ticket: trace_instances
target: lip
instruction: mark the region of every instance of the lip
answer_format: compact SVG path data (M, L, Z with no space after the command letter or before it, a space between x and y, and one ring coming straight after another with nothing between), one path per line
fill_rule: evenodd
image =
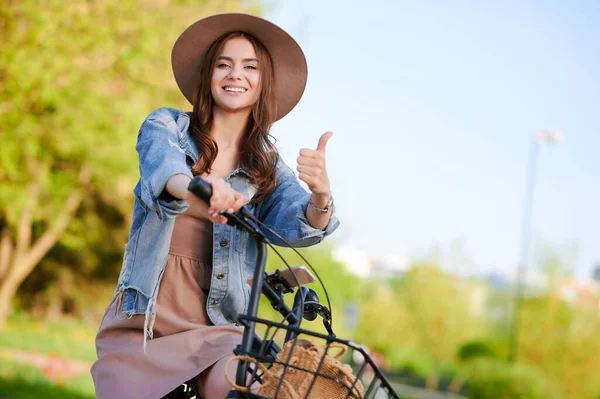
M248 90L249 89L243 86L225 85L227 86L223 86L222 88L224 92L230 95L235 95L233 96L245 94ZM246 91L241 92L229 91L225 89L227 88L234 88L239 89L243 89Z

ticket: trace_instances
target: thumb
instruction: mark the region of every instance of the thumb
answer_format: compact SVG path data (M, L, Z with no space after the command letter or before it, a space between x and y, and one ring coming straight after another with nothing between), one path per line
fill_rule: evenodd
M328 140L333 136L333 132L328 131L321 136L318 143L317 151L324 153L325 153Z

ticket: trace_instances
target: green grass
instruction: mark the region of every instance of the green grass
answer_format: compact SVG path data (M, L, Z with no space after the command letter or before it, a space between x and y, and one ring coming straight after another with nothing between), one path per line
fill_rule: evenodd
M58 321L47 322L35 320L23 313L10 318L5 328L0 334L0 347L40 352L44 354L53 354L71 359L92 362L96 360L95 344L94 342L97 326L90 326L71 319L65 319Z
M64 387L60 387L54 382L47 378L44 373L33 366L14 362L6 359L0 358L0 399L31 399L48 398L81 399L90 399L95 397L95 392L91 376L88 374L81 374L74 378L67 381Z
M78 399L95 398L95 393L92 379L89 373L79 374L75 377L67 380L64 386L60 386L32 364L22 363L8 357L6 351L12 349L38 352L44 354L52 354L74 360L93 362L96 358L94 342L97 326L89 326L75 320L66 318L59 321L46 322L37 320L26 314L20 313L12 316L8 321L4 329L0 334L0 399L55 398Z

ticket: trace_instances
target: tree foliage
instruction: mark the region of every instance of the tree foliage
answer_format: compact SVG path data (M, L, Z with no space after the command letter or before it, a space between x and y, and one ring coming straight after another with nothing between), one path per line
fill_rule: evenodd
M255 13L260 11L257 5L243 1L185 1L152 0L60 1L15 0L0 3L0 105L0 259L0 330L9 311L12 298L23 281L59 241L64 248L74 250L86 246L90 240L84 217L74 218L77 212L97 211L94 205L101 203L125 215L132 209L130 193L136 178L135 133L144 117L153 109L165 105L189 108L176 87L170 68L170 50L178 35L192 22L211 13L239 10ZM82 210L82 202L92 202Z
M481 329L481 323L470 309L474 290L469 281L461 280L443 273L438 267L436 259L426 259L416 262L408 273L390 284L373 283L368 302L363 304L361 323L356 338L360 340L369 340L376 349L388 353L391 366L412 369L416 368L425 372L453 363L457 350L461 343L475 336Z

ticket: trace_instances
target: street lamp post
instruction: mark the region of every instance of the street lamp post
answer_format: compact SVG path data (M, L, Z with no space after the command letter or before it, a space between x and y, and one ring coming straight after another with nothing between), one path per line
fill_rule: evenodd
M594 281L596 285L596 298L595 309L600 315L600 262L598 262L595 266L592 273L592 278Z
M542 144L552 144L559 143L562 138L560 132L542 131L537 134L532 141L530 149L525 201L523 222L521 232L520 254L517 275L516 293L513 314L513 321L510 333L509 351L508 358L510 362L516 362L518 353L518 335L521 319L521 310L524 294L524 286L527 275L531 234L534 191L537 172L537 160L540 148Z

